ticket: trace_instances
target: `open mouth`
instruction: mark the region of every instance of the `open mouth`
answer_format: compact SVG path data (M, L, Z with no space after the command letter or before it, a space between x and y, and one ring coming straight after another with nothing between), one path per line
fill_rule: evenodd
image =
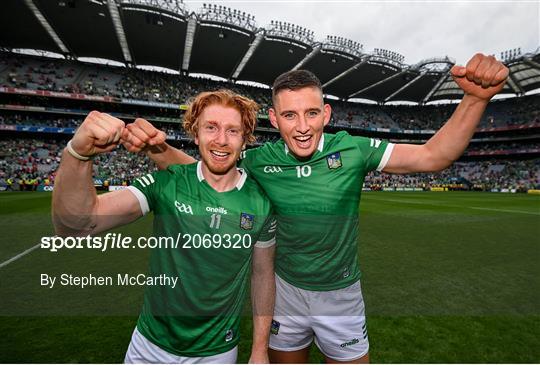
M308 148L311 144L313 137L312 135L306 135L304 136L296 136L292 138L296 141L296 144L301 148Z
M210 150L210 152L213 158L217 160L226 160L230 154L230 152L220 151L214 150Z

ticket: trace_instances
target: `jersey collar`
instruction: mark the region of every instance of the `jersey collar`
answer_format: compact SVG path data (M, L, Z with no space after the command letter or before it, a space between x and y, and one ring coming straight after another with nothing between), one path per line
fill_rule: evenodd
M237 169L241 174L241 175L238 181L235 186L237 190L241 190L244 185L247 178L247 173L241 168L237 168ZM199 182L201 182L205 180L202 172L202 161L198 161L197 163L197 167L196 172Z
M323 151L324 143L324 132L321 136L317 149L317 150L321 152ZM285 154L287 154L289 153L289 149L287 145L284 140L284 146Z

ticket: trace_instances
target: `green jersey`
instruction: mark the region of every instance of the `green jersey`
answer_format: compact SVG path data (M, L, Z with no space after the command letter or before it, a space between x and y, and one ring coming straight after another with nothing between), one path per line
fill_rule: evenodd
M260 186L243 171L236 188L227 192L217 192L204 180L200 162L188 165L174 165L165 170L146 175L138 179L129 188L139 200L143 213L154 211L154 237L165 237L173 241L166 247L153 248L150 256L149 275L157 277L163 275L179 277L177 286L147 286L142 311L137 324L138 330L150 341L171 354L192 357L210 356L231 350L239 341L239 322L247 287L247 280L251 267L253 247L266 247L275 243L276 222L271 219L271 204Z
M243 155L242 166L247 169L263 188L273 204L278 221L275 269L277 274L286 281L302 289L323 291L339 289L350 285L359 279L357 239L359 234L358 213L361 192L365 175L372 170L382 170L389 158L394 144L371 138L352 136L345 132L334 134L324 134L315 153L310 159L303 161L297 160L289 151L283 140L246 151Z

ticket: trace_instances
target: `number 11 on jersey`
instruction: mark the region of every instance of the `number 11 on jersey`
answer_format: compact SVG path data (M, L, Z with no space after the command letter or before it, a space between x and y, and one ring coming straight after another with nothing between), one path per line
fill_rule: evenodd
M215 213L211 215L210 229L211 228L219 229L221 220L221 214L217 214Z

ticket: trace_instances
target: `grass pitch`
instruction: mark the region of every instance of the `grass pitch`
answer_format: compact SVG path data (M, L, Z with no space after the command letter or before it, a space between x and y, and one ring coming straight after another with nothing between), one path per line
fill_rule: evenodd
M444 193L380 193L364 193L361 205L361 227L359 249L363 291L367 310L371 361L376 362L540 363L540 196L448 192ZM107 362L122 362L141 305L143 290L137 287L84 288L80 289L63 287L48 289L40 286L40 273L113 274L119 272L141 273L146 271L148 251L139 249L101 252L86 249L51 252L38 249L0 269L0 324L3 334L0 344L0 362ZM0 193L1 263L37 244L43 236L53 234L50 219L50 193ZM239 362L247 362L251 340L251 319L245 315L242 325L243 336L240 345ZM135 236L148 236L151 231L151 216L116 231ZM323 358L313 345L310 361L318 364Z

